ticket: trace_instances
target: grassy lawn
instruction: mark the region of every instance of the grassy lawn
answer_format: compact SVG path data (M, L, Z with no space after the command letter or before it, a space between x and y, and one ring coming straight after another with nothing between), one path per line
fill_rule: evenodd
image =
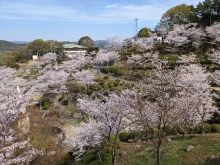
M168 143L164 143L161 148L161 165L220 165L220 134L207 134L205 135L189 135L184 138L181 136L175 136L171 138L172 142ZM117 165L152 165L156 164L156 151L153 144L149 144L143 142L139 143L121 143L119 153L122 153L123 150L127 153L117 157ZM186 149L191 144L194 148L187 152Z

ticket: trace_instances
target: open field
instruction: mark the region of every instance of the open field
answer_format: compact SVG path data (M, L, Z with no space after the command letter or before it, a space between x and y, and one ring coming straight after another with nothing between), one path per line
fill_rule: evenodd
M171 136L172 142L163 144L161 148L161 165L220 165L220 134L206 134L204 135L189 135L184 138L181 135L172 137ZM153 144L149 144L142 142L138 143L121 143L120 146L119 153L123 152L127 154L123 154L117 158L117 165L152 165L156 164L156 151ZM193 149L187 152L186 149L188 145L193 145Z

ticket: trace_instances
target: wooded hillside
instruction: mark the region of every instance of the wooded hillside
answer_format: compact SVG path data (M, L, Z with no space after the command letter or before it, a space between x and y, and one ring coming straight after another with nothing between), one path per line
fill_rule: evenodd
M17 48L23 46L19 44L17 44L3 40L0 40L0 52L3 51L9 51L17 49Z

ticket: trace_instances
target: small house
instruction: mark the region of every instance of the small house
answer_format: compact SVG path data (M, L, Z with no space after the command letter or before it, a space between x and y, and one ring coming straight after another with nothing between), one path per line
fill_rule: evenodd
M78 54L82 55L85 55L87 51L86 52L87 47L81 45L73 44L64 44L63 47L64 49L64 53L70 58L71 58L75 55L80 55Z

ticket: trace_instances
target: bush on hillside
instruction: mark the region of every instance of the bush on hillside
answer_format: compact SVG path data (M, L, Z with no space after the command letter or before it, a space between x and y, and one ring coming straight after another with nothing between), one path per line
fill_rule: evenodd
M109 71L109 67L104 67L100 70L104 73L108 73Z
M109 79L109 75L108 77L107 75L102 78L106 80Z
M128 141L129 139L129 134L131 133L125 132L121 132L119 135L119 140L122 142Z
M211 132L214 133L220 133L220 124L211 124Z

